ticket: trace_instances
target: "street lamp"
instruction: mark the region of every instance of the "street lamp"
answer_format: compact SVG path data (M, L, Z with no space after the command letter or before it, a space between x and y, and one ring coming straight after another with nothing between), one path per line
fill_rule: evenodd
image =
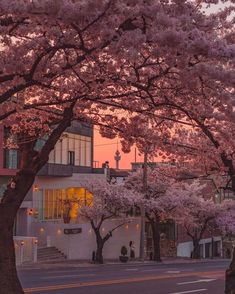
M143 261L144 261L145 253L145 209L143 203L140 208L141 217L141 221L140 238L140 260ZM144 198L146 197L147 189L147 171L148 157L147 148L145 148L144 154L143 173L143 190Z

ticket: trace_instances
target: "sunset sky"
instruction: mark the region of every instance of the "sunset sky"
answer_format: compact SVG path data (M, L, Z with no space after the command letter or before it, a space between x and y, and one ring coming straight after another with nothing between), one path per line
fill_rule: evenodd
M109 163L110 167L115 168L115 163L114 159L115 153L117 149L117 143L118 139L113 139L113 140L101 137L98 131L94 129L94 160L97 161L98 166L96 167L101 167L102 165L105 161L109 161ZM130 163L135 161L134 147L133 150L128 154L126 154L121 151L121 146L119 142L119 150L121 153L121 160L119 165L121 169L127 169L131 168L131 164ZM212 5L209 9L208 7L204 10L207 12L214 12L221 8L225 6L225 4L221 3L218 5ZM143 161L142 157L139 154L137 150L137 162L139 162Z
M101 167L102 165L105 161L109 161L109 163L110 167L115 168L115 161L114 159L115 153L117 149L117 143L118 139L113 139L113 140L101 137L101 136L97 130L94 130L94 160L99 162L97 167ZM131 168L131 162L134 162L135 158L134 152L134 148L129 154L126 154L121 151L121 146L119 142L119 150L121 154L121 158L120 163L119 165L121 169L127 169ZM138 150L137 153L137 162L142 161L141 159L142 157L138 154Z

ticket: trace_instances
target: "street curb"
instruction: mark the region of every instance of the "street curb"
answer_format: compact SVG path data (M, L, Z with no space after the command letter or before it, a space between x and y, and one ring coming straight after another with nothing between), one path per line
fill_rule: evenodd
M198 263L207 264L212 264L215 262L230 262L230 259L212 259L192 260L193 259L188 260L186 259L164 260L164 258L162 262L148 261L132 261L127 263L115 262L111 262L107 261L106 263L102 264L95 264L91 262L81 262L81 260L66 260L62 262L55 262L28 264L24 264L20 266L17 267L22 270L27 268L31 269L35 268L36 269L40 268L61 267L69 267L67 266L79 268L94 267L100 267L116 265L119 266L129 266L131 267L140 265L141 266L154 266L152 265L159 266L171 265L190 264L200 264Z

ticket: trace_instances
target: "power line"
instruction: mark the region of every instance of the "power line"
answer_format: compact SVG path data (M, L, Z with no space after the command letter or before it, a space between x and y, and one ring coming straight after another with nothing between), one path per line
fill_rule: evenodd
M107 144L102 144L94 145L94 147L104 146L111 145L116 145L116 143L105 143Z

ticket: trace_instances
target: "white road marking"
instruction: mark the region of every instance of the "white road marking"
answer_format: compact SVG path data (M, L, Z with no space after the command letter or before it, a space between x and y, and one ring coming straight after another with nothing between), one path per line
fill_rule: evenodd
M72 271L70 270L50 270L52 271L47 271L47 274L53 274L51 275L56 274L68 274ZM83 274L85 272L89 272L87 269L81 270L76 269L71 272L76 273L81 273Z
M176 274L181 272L182 271L173 270L169 270L171 271L166 271L166 273L172 274Z
M198 289L196 290L191 290L182 292L178 292L170 293L171 294L185 294L190 293L203 292L208 290L206 289Z
M180 282L176 284L178 285L184 285L197 283L210 282L215 280L217 279L202 279L198 280L185 282Z
M52 276L40 277L40 279L55 279L62 278L60 279L67 278L78 277L82 277L95 276L95 274L81 274L73 275L69 274L71 275L64 275Z
M158 271L162 271L162 268L154 268L150 269L145 269L141 270L141 272L145 272Z
M125 271L137 271L139 269L137 268L126 268Z

